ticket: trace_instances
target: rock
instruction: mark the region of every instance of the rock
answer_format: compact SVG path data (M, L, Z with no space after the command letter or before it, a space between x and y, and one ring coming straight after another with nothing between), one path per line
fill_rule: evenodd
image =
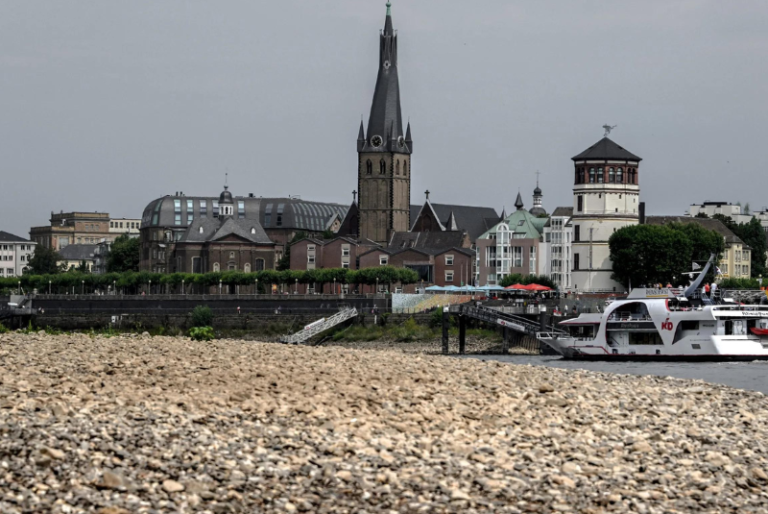
M99 514L131 514L131 512L123 508L111 506L112 507L103 507L96 511Z
M335 476L339 479L344 481L346 482L350 482L355 479L354 478L351 472L346 470L342 470L337 472Z
M576 487L576 482L572 479L566 476L554 475L552 478L553 482L571 489Z
M551 384L547 383L543 383L539 385L539 393L550 393L555 391L554 387Z
M292 503L291 502L287 502L283 507L286 512L288 512L292 513L297 511L298 510L296 506Z
M768 476L763 469L754 467L749 470L749 474L753 479L761 481L766 482L768 481Z
M65 454L63 451L56 449L46 447L41 450L40 453L48 456L53 459L58 460L62 460L65 458Z
M104 470L101 479L96 484L97 487L103 489L123 489L127 488L128 482L125 477L117 473L108 470Z
M467 493L459 489L451 489L450 495L451 501L468 501L472 498Z
M631 451L634 453L649 453L653 451L653 447L648 443L644 441L638 441L631 446Z
M171 493L175 493L179 492L184 491L185 487L184 485L176 481L168 479L163 481L162 487L166 492Z
M581 473L582 469L579 465L573 462L566 462L562 467L561 469L563 473L575 474L580 473Z

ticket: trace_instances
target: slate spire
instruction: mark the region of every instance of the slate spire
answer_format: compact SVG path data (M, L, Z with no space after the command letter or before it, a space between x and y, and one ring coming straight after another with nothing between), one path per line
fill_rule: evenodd
M514 205L518 211L524 207L524 205L520 192L518 192L518 194Z
M409 147L405 143L401 112L398 72L397 35L393 27L391 12L391 3L388 2L384 28L380 35L380 48L378 74L371 109L367 130L366 151L377 151L410 154Z
M448 231L458 231L459 229L458 224L455 217L454 211L452 210L446 225Z

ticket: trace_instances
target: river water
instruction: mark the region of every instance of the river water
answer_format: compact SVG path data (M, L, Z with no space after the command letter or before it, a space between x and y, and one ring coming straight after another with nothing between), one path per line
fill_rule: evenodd
M741 389L759 391L768 395L768 361L707 363L643 362L623 362L581 361L565 360L558 356L519 356L515 355L505 356L482 355L473 357L482 360L490 360L524 365L547 366L566 369L581 369L593 371L625 374L668 376L687 379L699 379L709 382L722 384Z

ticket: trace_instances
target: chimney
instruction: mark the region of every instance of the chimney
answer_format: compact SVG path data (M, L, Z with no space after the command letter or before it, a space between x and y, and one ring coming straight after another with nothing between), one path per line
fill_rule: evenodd
M642 225L646 224L645 223L645 202L640 202L638 211L639 213L639 223Z
M254 193L249 193L249 198L254 198Z

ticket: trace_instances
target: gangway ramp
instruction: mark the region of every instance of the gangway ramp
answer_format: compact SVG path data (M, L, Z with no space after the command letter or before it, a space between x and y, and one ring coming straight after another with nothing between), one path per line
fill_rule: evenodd
M466 319L469 318L500 326L513 332L539 339L538 335L543 332L541 324L521 316L507 313L496 309L466 303L451 306L444 312L443 335L443 352L448 354L448 316L456 314L459 318L459 353L463 354L465 349ZM547 328L549 333L567 335L565 331L553 328ZM506 350L506 340L504 349Z
M279 341L289 344L298 344L305 343L313 337L350 319L356 317L358 313L356 308L347 308L327 318L324 318L308 325L302 330L291 335L283 336Z

